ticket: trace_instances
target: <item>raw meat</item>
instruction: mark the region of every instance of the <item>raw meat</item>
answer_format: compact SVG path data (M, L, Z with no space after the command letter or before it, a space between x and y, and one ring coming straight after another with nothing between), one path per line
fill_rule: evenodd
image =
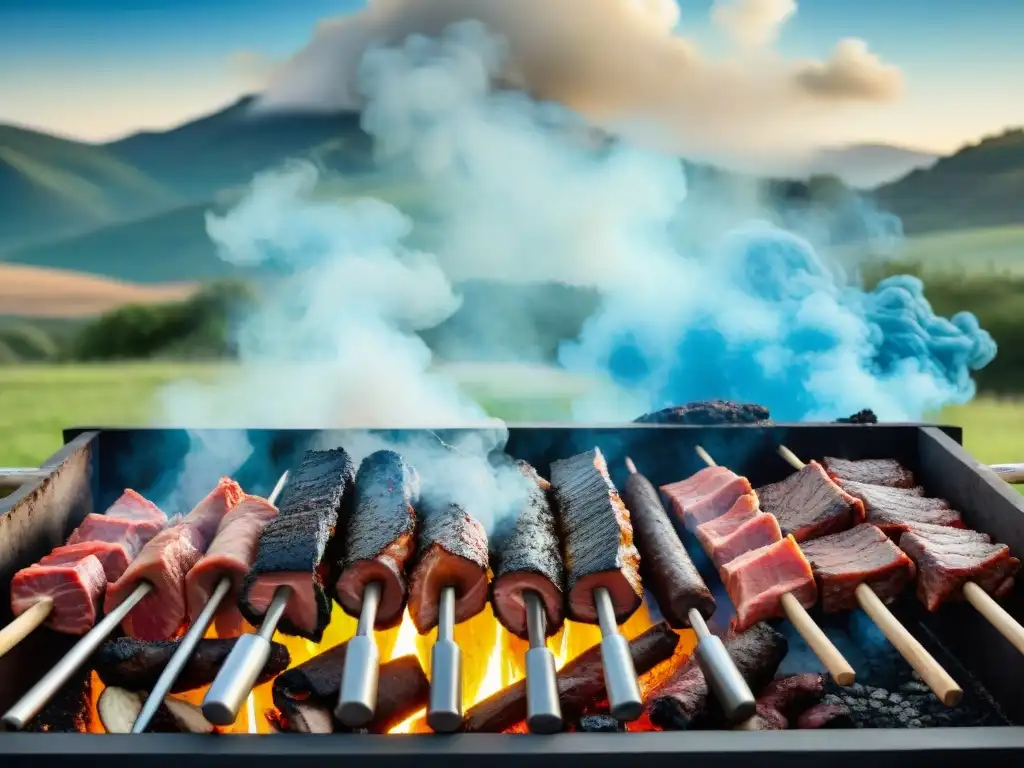
M936 611L946 600L962 598L962 588L969 580L996 598L1006 595L1013 588L1014 576L1020 567L1020 561L1012 556L1007 546L993 543L987 535L973 531L944 528L937 530L933 528L916 528L900 536L899 546L914 562L918 568L917 596L929 611Z
M800 470L792 474L784 480L761 488L757 491L762 511L776 516L784 536L792 535L800 542L846 529L863 521L865 516L863 503L839 487L826 473L819 463L811 461Z
M704 550L718 568L746 552L780 541L782 537L780 526L774 516L760 513L756 494L749 493L741 496L729 511L720 517L698 526L695 533Z
M804 544L802 549L813 570L821 597L821 607L826 612L836 612L855 609L858 605L855 592L858 585L866 583L884 603L891 603L914 577L915 569L913 562L877 527L865 523L843 532L826 536Z
M915 485L913 473L894 460L886 459L851 460L826 456L821 462L830 476L839 481L853 481L861 483L900 488L911 488Z
M741 631L762 620L785 616L781 603L783 595L790 594L805 608L811 607L817 600L817 590L811 567L792 535L778 542L746 553L721 567L720 571L723 582L736 609L735 630Z
M36 564L17 572L11 581L11 608L14 616L20 615L44 598L53 599L53 609L44 624L57 632L73 635L83 635L94 626L99 614L99 608L107 582L102 563L93 555L82 556L78 553L63 556L56 550L45 559L49 562Z
M723 515L730 510L739 498L752 490L748 480L721 466L713 466L702 469L692 476L684 480L661 486L661 490L671 502L675 515L689 530L693 530L700 525Z
M564 539L564 559L567 569L568 613L573 620L595 624L598 620L593 591L599 588L605 588L610 595L616 619L621 624L640 607L643 593L639 571L639 555L634 542L634 535L629 512L611 481L603 454L596 448L588 452L554 462L551 467L551 481L559 507L558 515Z

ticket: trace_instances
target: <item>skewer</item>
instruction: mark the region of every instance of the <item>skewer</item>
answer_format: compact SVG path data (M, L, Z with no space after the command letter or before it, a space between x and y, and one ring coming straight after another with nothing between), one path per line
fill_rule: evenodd
M787 593L782 596L780 602L787 619L800 635L821 662L838 685L845 687L854 684L856 677L853 668L820 627L816 624L807 611L793 595ZM695 449L702 460L709 466L718 466L710 455L703 447L698 445Z
M611 596L606 588L598 587L593 594L602 638L601 645L602 664L611 715L622 722L630 722L639 718L643 710L643 703L636 672L627 640L618 630Z
M456 591L454 587L445 587L440 590L439 600L438 635L431 652L431 685L427 718L428 725L435 733L450 733L456 731L463 723L463 683L461 650L454 638Z
M199 642L205 635L220 605L231 589L232 583L230 578L224 577L217 584L208 602L181 641L177 649L153 687L131 729L131 733L143 733L146 729L183 670ZM289 473L285 472L281 477L267 500L273 505L285 485Z
M11 729L21 729L38 714L49 701L68 681L75 672L81 667L135 606L154 588L150 582L142 582L136 588L124 601L108 614L77 642L65 656L3 716L3 724Z
M756 702L753 694L744 678L740 673L721 640L710 632L700 611L695 608L690 608L687 614L691 626L697 637L696 653L698 662L711 689L720 703L728 720L733 723L745 721L755 713ZM640 474L631 458L626 457L625 463L629 472L636 475ZM712 461L703 449L698 446L698 452L707 457L706 461Z
M988 467L1007 483L1014 484L1024 484L1024 464L1016 463L1018 464L1003 464L989 465Z
M355 728L364 726L373 719L377 703L379 672L379 653L373 632L383 588L381 582L372 582L366 586L355 636L348 642L340 687L339 702L334 713L344 725Z
M0 489L15 489L25 484L32 482L40 481L46 478L49 473L45 470L36 468L0 468Z
M963 690L907 629L899 621L868 585L862 583L857 586L855 593L859 605L901 655L946 706L953 706L959 702L963 694ZM799 472L805 465L794 453L784 446L779 446L778 451L779 455Z
M23 640L44 622L52 612L54 605L52 598L45 597L17 617L0 631L0 659Z
M526 667L527 723L531 733L551 734L560 731L563 723L556 677L555 658L545 644L546 630L546 617L541 599L537 593L531 590L524 593L529 647L525 655Z

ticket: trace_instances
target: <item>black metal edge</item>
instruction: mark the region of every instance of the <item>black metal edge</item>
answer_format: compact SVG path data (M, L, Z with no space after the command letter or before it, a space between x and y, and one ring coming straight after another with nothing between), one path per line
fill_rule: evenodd
M963 768L966 759L1013 760L1024 748L1024 727L1003 728L944 728L921 731L896 730L860 731L799 731L744 733L740 739L732 732L695 732L612 734L407 736L321 736L282 734L267 737L182 735L127 735L7 734L0 736L0 752L5 766L29 766L49 758L62 759L76 765L95 765L107 768L137 768L141 760L150 768L179 765L184 758L195 767L242 763L251 768L279 766L285 761L322 758L344 759L346 765L370 765L381 768L415 765L469 768L486 759L493 768L520 766L525 759L540 767L585 763L591 767L621 768L624 759L642 761L645 766L676 768L680 758L699 759L701 766L764 766L767 759L785 760L787 765L819 768L824 760L832 768L862 767L867 759L873 768L904 767L909 756L926 758L931 768Z

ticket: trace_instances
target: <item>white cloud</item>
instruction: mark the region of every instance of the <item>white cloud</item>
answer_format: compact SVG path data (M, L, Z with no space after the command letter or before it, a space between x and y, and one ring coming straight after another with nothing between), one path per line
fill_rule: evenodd
M712 21L727 32L735 48L726 58L709 58L686 33L675 0L371 0L364 11L320 23L310 43L271 74L259 107L269 109L336 110L361 106L355 71L366 49L375 43L394 44L412 34L437 35L449 24L471 18L481 21L509 43L504 81L528 89L535 97L558 101L603 124L643 123L649 139L673 149L697 153L774 150L802 144L844 103L884 102L899 97L903 83L899 69L883 63L860 40L842 40L827 61L787 61L771 47L784 23L796 13L796 0L717 0L712 9Z

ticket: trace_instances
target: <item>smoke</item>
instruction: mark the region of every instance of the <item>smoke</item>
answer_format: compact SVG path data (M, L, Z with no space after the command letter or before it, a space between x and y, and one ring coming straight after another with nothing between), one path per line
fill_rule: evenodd
M453 449L430 441L405 446L424 477L491 527L511 508L513 474L492 465L487 456L503 448L508 432L438 370L418 331L435 327L461 307L456 282L476 275L507 281L550 281L596 289L602 300L577 339L562 345L558 363L569 372L614 380L617 390L595 389L577 397L572 407L577 418L610 422L688 400L726 397L763 403L780 419L830 419L870 406L884 419L918 419L925 411L972 396L971 372L991 361L996 346L971 315L937 318L914 278L893 277L867 293L827 254L799 233L753 217L757 202L710 185L691 188L679 158L619 142L594 144L582 115L493 84L510 54L507 44L473 21L450 26L436 39L414 35L400 45L373 48L364 55L357 77L365 129L374 139L381 166L411 174L429 198L442 201L431 224L440 233L435 254L407 245L416 223L393 205L372 199L338 203L320 186L317 168L301 163L257 177L244 201L224 216L208 216L208 231L225 261L271 271L259 310L241 319L234 336L243 366L229 378L167 390L163 401L170 421L208 425L331 428L487 426L486 431ZM389 441L366 433L349 446L359 458ZM899 233L889 222L881 228L889 238Z

